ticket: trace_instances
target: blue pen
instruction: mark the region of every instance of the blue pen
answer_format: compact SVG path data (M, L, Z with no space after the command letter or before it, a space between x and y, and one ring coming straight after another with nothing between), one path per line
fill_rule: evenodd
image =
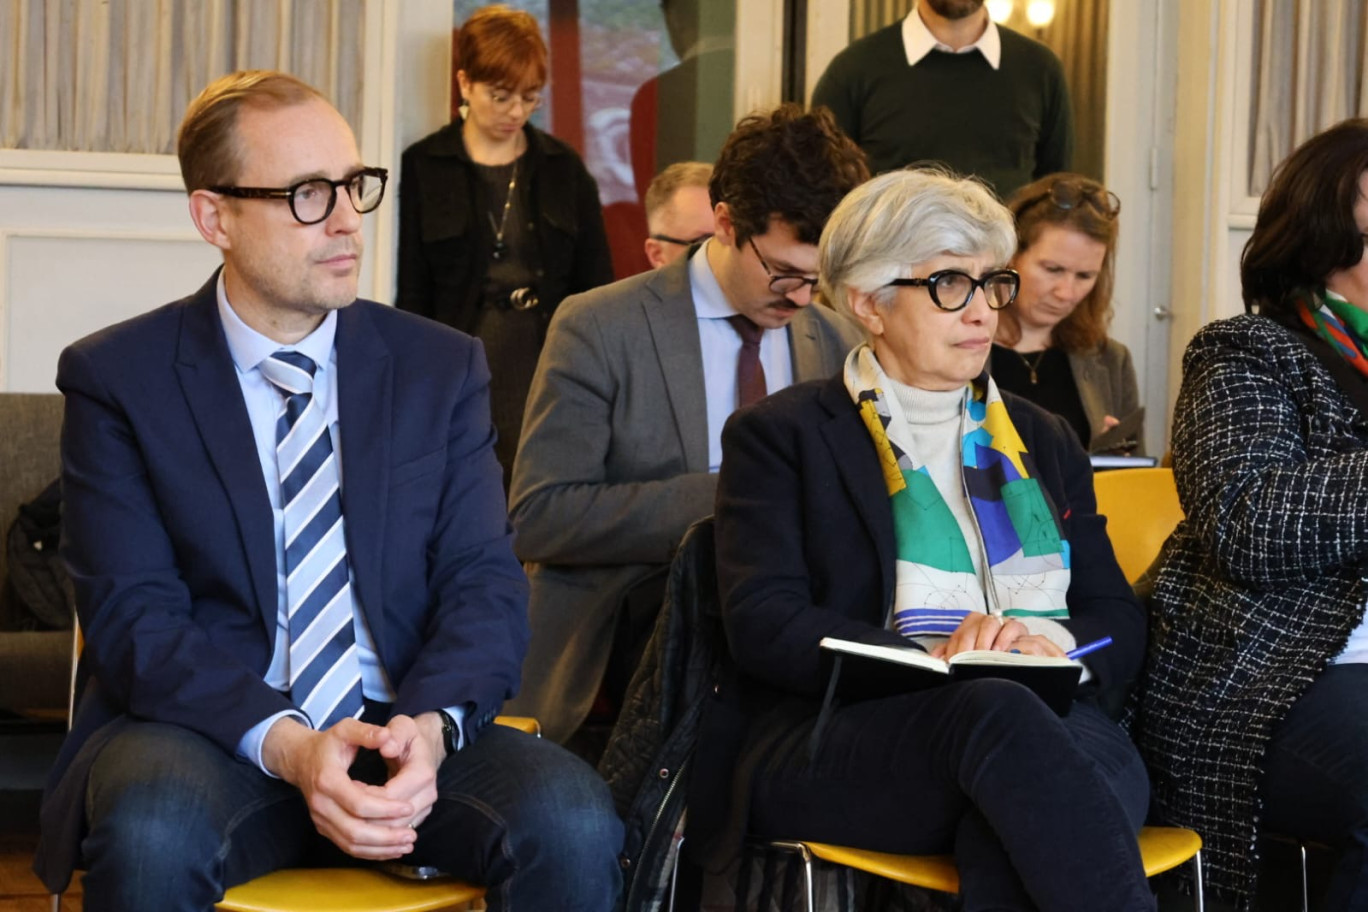
M1066 653L1066 657L1071 660L1076 660L1091 653L1111 645L1113 642L1112 638L1107 636L1074 649Z

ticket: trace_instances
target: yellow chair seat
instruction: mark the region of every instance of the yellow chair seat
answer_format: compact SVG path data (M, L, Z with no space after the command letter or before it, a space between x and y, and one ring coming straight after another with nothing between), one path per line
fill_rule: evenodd
M861 849L811 842L803 842L812 855L825 861L877 875L885 879L948 893L959 893L959 877L952 856L944 855L919 856L891 854ZM1143 827L1139 834L1139 845L1147 878L1176 867L1192 859L1202 847L1201 837L1192 830L1166 827Z
M812 855L825 861L877 875L885 879L948 893L959 893L958 872L951 855L901 855L820 843L804 842Z
M512 716L499 715L493 720L497 724L516 729L532 735L541 736L541 727L539 721L534 717Z
M336 869L289 869L277 871L229 889L216 908L225 912L312 912L317 909L332 912L423 912L446 909L484 897L484 889L445 877L424 881L401 879L369 868L340 868Z

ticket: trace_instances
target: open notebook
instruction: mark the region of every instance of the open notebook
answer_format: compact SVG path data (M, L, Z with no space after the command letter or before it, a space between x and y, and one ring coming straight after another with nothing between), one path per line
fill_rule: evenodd
M855 700L877 698L986 677L1007 678L1030 688L1060 716L1068 714L1084 666L1070 659L985 650L960 652L948 660L937 659L915 646L904 647L866 644L826 636L818 643L824 654L824 666L828 675L836 675L835 693L845 699Z

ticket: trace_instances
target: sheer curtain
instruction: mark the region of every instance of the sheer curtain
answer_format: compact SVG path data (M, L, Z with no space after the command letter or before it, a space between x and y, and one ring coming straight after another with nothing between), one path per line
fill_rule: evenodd
M290 71L326 94L355 128L360 124L365 0L0 0L0 148L166 154L174 152L174 132L189 101L213 78L236 69L261 68Z
M1075 128L1075 149L1073 170L1099 180L1103 180L1106 121L1106 60L1108 0L1055 0L1056 15L1048 26L1039 30L1025 21L1025 0L1018 0L1004 26L1041 42L1051 48L1061 60L1072 100ZM905 17L915 4L913 0L852 0L851 15L852 40Z
M1368 115L1368 77L1364 57L1368 42L1368 0L1255 0L1255 45L1251 118L1249 196L1261 196L1277 164L1294 148L1316 132L1348 117Z
M852 41L905 17L915 5L915 0L851 0L851 26L850 35Z

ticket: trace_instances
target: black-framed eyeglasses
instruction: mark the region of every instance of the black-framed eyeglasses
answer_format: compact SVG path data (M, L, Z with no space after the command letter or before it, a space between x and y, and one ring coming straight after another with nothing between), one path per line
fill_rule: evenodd
M382 200L388 175L387 168L367 167L341 179L313 178L298 182L286 188L260 188L223 185L208 187L212 192L243 199L284 199L288 201L292 215L300 223L310 225L324 221L331 215L336 205L338 187L345 187L354 209L362 215L377 208Z
M769 289L776 294L787 295L795 292L805 287L812 289L818 284L818 278L792 274L775 274L771 269L752 238L748 242L756 254L769 279Z
M649 238L659 241L682 246L689 247L703 242L713 236L713 232L708 232L699 235L692 239L682 239L663 234L650 234Z
M1067 179L1054 182L1048 192L1027 204L1022 210L1028 209L1040 201L1048 199L1056 208L1067 212L1085 204L1107 220L1114 220L1119 215L1121 204L1119 197L1095 182Z
M1014 269L1003 269L991 271L976 279L964 271L956 269L944 269L931 273L927 278L899 278L888 282L887 286L927 287L933 302L939 309L949 312L955 312L963 309L968 305L976 291L981 288L988 306L994 310L1000 310L1008 306L1015 300L1020 286L1020 276Z

